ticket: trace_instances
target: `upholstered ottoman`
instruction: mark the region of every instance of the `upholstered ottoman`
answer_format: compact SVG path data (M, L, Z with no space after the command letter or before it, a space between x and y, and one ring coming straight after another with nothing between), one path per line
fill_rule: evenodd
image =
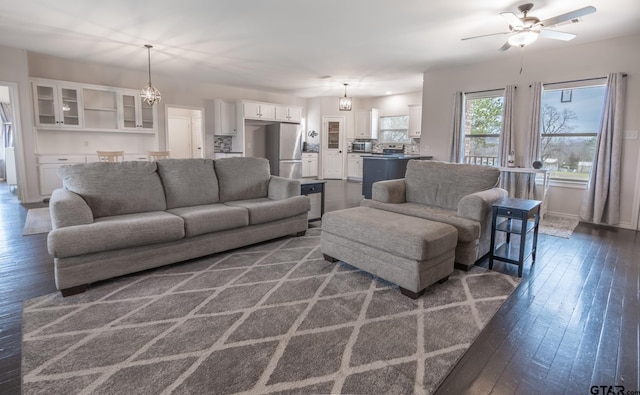
M446 281L454 269L455 248L457 243L457 230L453 226L424 219L366 207L357 207L327 213L322 217L321 250L326 260L333 262L339 260L349 264L398 285L403 294L415 299L423 293L425 288L434 283Z

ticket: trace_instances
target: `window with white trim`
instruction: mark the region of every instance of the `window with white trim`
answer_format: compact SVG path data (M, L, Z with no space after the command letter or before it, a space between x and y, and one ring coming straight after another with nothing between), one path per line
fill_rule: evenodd
M498 158L500 138L503 120L504 96L504 90L499 90L471 93L465 94L465 105L463 117L464 145L464 162L468 163L490 165L498 165Z
M382 143L411 143L411 140L408 134L409 115L401 115L399 116L383 116L379 117L379 141Z
M606 79L596 81L580 82L561 84L550 84L545 87L542 97L541 108L541 155L544 168L551 170L550 175L551 179L568 181L587 182L589 177L595 152L596 142L600 126L605 94Z

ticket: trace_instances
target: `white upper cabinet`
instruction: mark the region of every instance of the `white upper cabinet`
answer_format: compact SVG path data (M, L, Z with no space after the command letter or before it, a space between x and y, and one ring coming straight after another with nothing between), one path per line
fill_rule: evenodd
M121 90L119 93L120 119L120 128L125 130L152 131L156 129L157 121L157 114L156 107L148 105L142 99L138 90L129 90L125 91Z
M359 111L355 112L355 124L353 136L357 139L377 139L378 131L378 122L379 118L377 109L372 109L365 111Z
M421 137L421 132L422 110L422 105L409 105L409 129L408 133L409 137L417 138Z
M33 90L35 117L35 124L39 127L78 128L83 128L83 122L81 109L82 103L82 98L81 89L76 87L59 84L54 81L41 81L33 83Z
M236 116L236 103L228 102L218 99L214 100L214 135L237 135Z
M32 79L35 120L35 126L42 130L65 129L80 129L85 131L102 132L122 132L155 133L157 128L157 106L151 106L143 102L138 90L88 84L42 79Z
M83 103L84 129L97 129L118 130L118 119L117 92L112 89L101 89L83 88Z
M243 102L243 114L244 118L248 119L267 120L275 120L275 105L271 104L254 102Z
M302 118L302 108L298 107L276 106L275 109L275 119L279 121L295 123L300 123Z

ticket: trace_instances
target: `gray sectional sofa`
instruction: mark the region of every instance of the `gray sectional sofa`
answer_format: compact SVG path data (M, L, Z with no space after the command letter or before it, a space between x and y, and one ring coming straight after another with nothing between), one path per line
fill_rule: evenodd
M364 199L360 205L452 225L458 230L458 239L455 251L455 261L457 268L468 269L490 250L492 204L508 196L507 191L497 187L501 173L496 167L450 163L426 160L410 160L404 178L373 183L372 199Z
M302 235L308 229L307 213L310 208L309 198L300 195L300 182L270 175L267 159L242 157L214 160L204 159L168 159L155 162L92 163L60 167L59 171L64 187L53 192L49 204L53 228L48 237L48 251L54 257L56 286L64 296L84 291L89 283L235 248L291 234Z

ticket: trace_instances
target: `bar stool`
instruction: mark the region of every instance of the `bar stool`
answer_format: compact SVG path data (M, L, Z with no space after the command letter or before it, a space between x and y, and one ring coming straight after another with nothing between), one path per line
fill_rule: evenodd
M97 151L97 154L101 162L123 162L124 160L124 151Z
M166 151L148 151L148 160L151 161L155 161L159 159L163 159L170 158L170 151L168 150Z

